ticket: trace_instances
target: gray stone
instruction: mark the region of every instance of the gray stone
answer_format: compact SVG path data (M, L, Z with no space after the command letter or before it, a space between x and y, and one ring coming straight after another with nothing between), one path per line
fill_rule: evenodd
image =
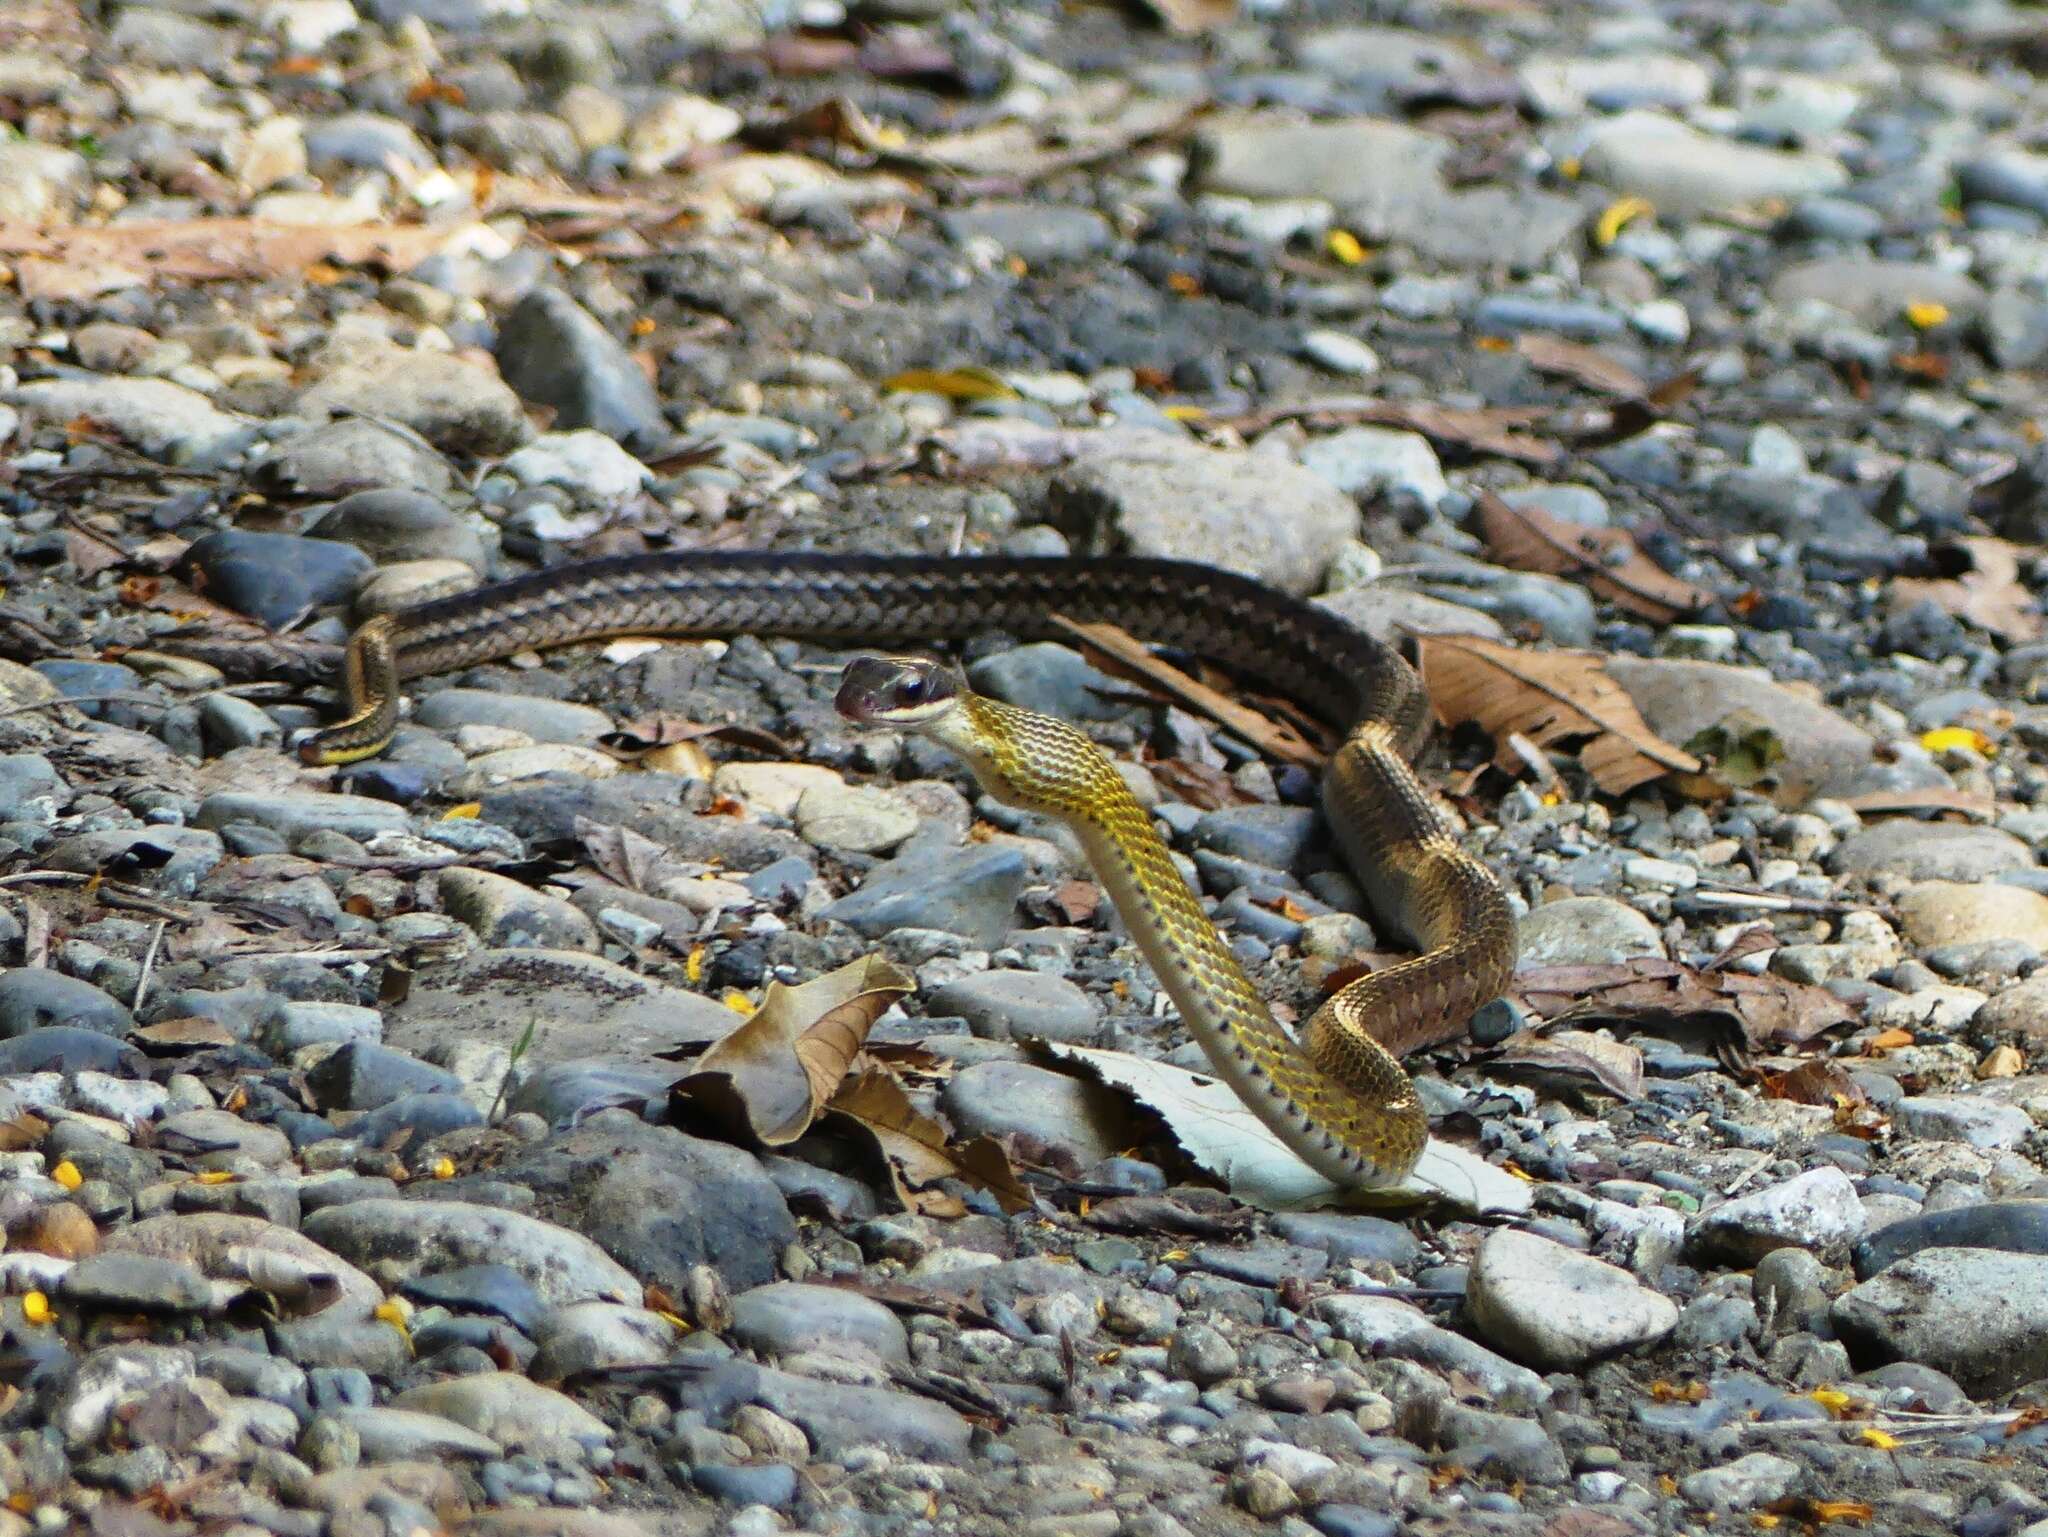
M1106 721L1131 719L1136 712L1125 698L1127 687L1086 661L1075 649L1054 642L1038 642L994 652L973 661L967 668L968 683L979 693L1068 721Z
M0 1040L24 1036L30 1031L56 1026L90 1030L115 1038L126 1037L134 1024L128 1009L91 983L41 967L22 967L0 974Z
M1357 628L1391 645L1410 635L1462 634L1497 640L1506 638L1502 626L1490 617L1464 605L1452 603L1384 581L1377 581L1336 591L1315 600Z
M651 1125L623 1110L604 1110L507 1161L494 1172L535 1190L538 1212L584 1234L641 1277L682 1295L693 1266L713 1265L735 1293L769 1281L784 1247L796 1239L796 1227L780 1192L751 1154L729 1145L688 1136L668 1126ZM639 1301L638 1290L624 1300Z
M463 1086L458 1076L399 1051L368 1041L360 1040L345 1043L314 1066L307 1074L307 1084L322 1109L372 1110L414 1093L458 1093Z
M1091 1165L1129 1145L1127 1115L1115 1094L1100 1085L1020 1062L992 1061L975 1063L956 1072L941 1092L941 1106L961 1137L1022 1133L1072 1150L1083 1166Z
M1792 1491L1798 1484L1802 1471L1797 1461L1767 1452L1752 1452L1721 1466L1690 1474L1679 1482L1679 1493L1690 1505L1720 1513L1763 1509Z
M470 1430L441 1415L390 1406L338 1405L326 1411L326 1415L344 1424L358 1439L362 1460L373 1463L425 1460L441 1462L459 1458L494 1459L504 1456L504 1448L490 1438Z
M1034 267L1084 259L1110 249L1115 237L1109 221L1093 210L1055 203L984 199L940 215L940 227L954 244L987 241Z
M324 1208L305 1217L304 1235L391 1285L410 1277L469 1264L502 1263L523 1274L545 1301L558 1306L585 1300L616 1300L638 1305L642 1299L641 1284L586 1237L525 1214L458 1201L373 1199Z
M563 1394L512 1372L501 1371L462 1376L409 1388L392 1399L389 1407L443 1417L514 1452L541 1443L567 1439L594 1451L609 1443L611 1433L605 1423Z
M1649 112L1628 112L1601 125L1581 158L1585 176L1620 192L1648 199L1663 217L1681 219L1705 213L1743 209L1767 199L1793 199L1832 191L1846 184L1848 174L1836 159L1818 154L1781 152L1700 132L1673 119Z
M1851 1178L1838 1167L1824 1166L1725 1201L1701 1213L1687 1225L1686 1250L1695 1257L1752 1265L1773 1250L1790 1245L1826 1256L1839 1255L1865 1228L1865 1214Z
M901 928L936 929L961 935L980 944L995 945L1015 924L1016 904L1028 880L1024 855L1012 846L985 845L957 848L931 845L919 839L905 853L872 869L856 890L825 907L818 916L845 924L864 936L875 939Z
M593 921L571 903L494 872L459 866L442 871L436 884L446 914L471 928L485 945L500 949L520 949L597 951L601 944Z
M1525 967L1568 965L1609 965L1640 957L1663 957L1664 945L1655 925L1639 911L1619 901L1604 897L1575 897L1551 901L1531 909L1518 923L1519 964Z
M1669 1299L1641 1285L1626 1271L1533 1234L1503 1228L1486 1236L1470 1269L1466 1306L1481 1335L1508 1355L1548 1370L1575 1370L1601 1357L1655 1343L1677 1326L1678 1309Z
M2035 1131L2034 1119L2020 1107L1962 1095L1936 1095L1903 1097L1891 1109L1895 1136L1957 1142L1985 1150L2013 1149L2025 1142Z
M1973 279L1929 264L1845 257L1826 258L1785 268L1770 283L1771 302L1785 308L1820 300L1869 325L1881 325L1901 317L1910 304L1939 303L1960 319L1974 315L1985 303L1985 292Z
M1100 1021L1100 1008L1086 992L1062 975L1038 971L992 971L960 978L933 991L925 1000L926 1013L935 1016L956 1016L966 1019L974 1035L1001 1040L1025 1037L1077 1042L1092 1040Z
M419 970L407 998L385 1014L385 1042L402 1050L425 1054L475 1042L510 1046L530 1021L536 1025L533 1049L535 1062L600 1061L624 1068L657 1066L676 1076L672 1063L663 1063L661 1053L689 1043L707 1044L731 1032L733 1013L712 998L649 980L615 963L575 951L492 949Z
M286 792L273 794L223 791L206 796L193 819L196 826L217 830L243 822L269 828L290 841L322 828L362 841L384 832L406 830L410 818L404 808L385 801L343 794Z
M1974 823L1925 822L1904 818L1883 820L1855 830L1840 842L1826 861L1830 873L1841 875L1892 874L1914 880L1984 881L2007 870L2031 869L2036 862L2033 852L2023 840L1996 828Z
M1969 1249L1927 1248L1905 1258L1836 1299L1831 1312L1832 1324L1859 1364L1906 1360L1946 1372L1975 1397L1990 1397L2048 1375L2048 1256Z
M780 1282L745 1291L732 1299L733 1323L729 1332L735 1341L765 1356L776 1357L815 1351L834 1353L850 1348L885 1363L906 1365L910 1362L907 1332L890 1309L855 1292L836 1287Z
M340 541L361 549L381 565L402 561L441 559L458 561L479 573L486 572L490 560L483 541L472 524L438 498L409 488L365 490L341 499L308 531L322 538Z
M527 1368L536 1381L556 1382L576 1374L626 1366L653 1365L669 1360L679 1339L676 1326L659 1312L607 1302L585 1302L553 1310L546 1319L537 1340L538 1349Z
M213 1297L205 1276L188 1264L138 1253L108 1250L79 1259L59 1282L58 1295L66 1302L79 1309L126 1312L187 1313L206 1310Z
M674 436L645 372L605 326L559 289L537 287L517 304L503 322L497 344L499 367L505 378L526 400L555 409L555 429L591 428L601 432L639 453L660 447Z
M1055 478L1048 495L1051 519L1074 539L1077 553L1114 553L1189 558L1248 575L1293 595L1315 592L1332 561L1358 530L1358 510L1351 500L1311 471L1266 455L1210 450L1188 445L1162 457L1099 457L1074 464Z
M446 453L490 458L516 449L534 434L517 394L497 375L453 354L351 338L324 352L315 365L324 371L299 397L295 408L304 415L324 418L355 411L401 423Z
M520 731L537 741L553 743L591 743L613 730L613 719L607 712L582 704L527 695L468 688L447 688L421 698L412 715L415 723L444 731L470 723Z
M798 1425L810 1440L815 1456L824 1461L843 1461L855 1447L880 1445L905 1458L951 1463L965 1458L972 1433L968 1422L951 1409L930 1399L880 1388L828 1382L765 1368L760 1369L753 1400Z

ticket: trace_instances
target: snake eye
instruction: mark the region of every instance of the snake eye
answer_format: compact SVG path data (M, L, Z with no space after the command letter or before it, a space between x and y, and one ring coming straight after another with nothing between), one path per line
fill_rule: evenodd
M929 681L926 675L920 673L911 675L902 682L897 691L899 706L914 707L925 702L930 693Z

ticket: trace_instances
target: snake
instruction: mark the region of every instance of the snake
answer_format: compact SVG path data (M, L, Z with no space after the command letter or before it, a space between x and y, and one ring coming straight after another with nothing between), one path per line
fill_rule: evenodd
M1423 681L1396 649L1324 606L1290 597L1247 576L1196 562L1139 556L877 556L768 551L670 551L587 560L440 597L367 620L350 636L343 667L349 714L303 739L299 755L310 764L345 764L382 753L399 726L405 682L533 650L617 636L714 637L761 633L865 647L890 640L958 641L994 631L1022 640L1067 638L1056 620L1119 625L1149 643L1200 656L1292 700L1341 735L1320 780L1325 817L1374 915L1419 953L1348 981L1293 1033L1276 1018L1185 878L1122 774L1080 729L1056 718L974 693L940 662L863 654L848 664L835 703L852 724L921 733L956 753L993 800L1055 818L1071 829L1123 925L1220 1079L1277 1139L1331 1184L1349 1191L1396 1186L1413 1172L1428 1139L1427 1110L1400 1056L1462 1035L1474 1011L1505 991L1516 959L1515 918L1505 888L1489 866L1465 849L1412 765L1432 720Z

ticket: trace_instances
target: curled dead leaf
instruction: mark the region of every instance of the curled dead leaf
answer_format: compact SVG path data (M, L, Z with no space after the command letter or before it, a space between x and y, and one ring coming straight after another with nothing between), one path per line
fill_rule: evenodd
M672 1101L682 1109L703 1108L726 1123L736 1123L764 1146L784 1146L803 1136L839 1089L875 1021L915 985L909 976L883 958L870 955L795 987L771 983L760 1007L698 1059L694 1071L671 1088Z
M1521 760L1506 743L1510 733L1519 733L1542 747L1579 739L1579 759L1600 790L1617 795L1672 772L1698 773L1700 760L1652 733L1623 687L1606 673L1602 657L1586 652L1535 652L1469 636L1440 634L1418 637L1419 666L1438 717L1449 726L1475 722L1496 738L1496 763L1511 773Z
M1626 530L1579 525L1533 505L1514 507L1483 489L1478 496L1480 531L1496 561L1515 568L1574 579L1599 596L1655 624L1667 624L1705 609L1713 595L1668 573L1646 556Z
M2042 635L2042 616L2033 593L2019 575L2020 548L2004 540L1988 537L1962 537L1930 547L1929 557L1944 574L1933 578L1901 577L1893 580L1887 597L1894 613L1930 599L1946 612L2012 643L2029 643Z
M884 1069L873 1068L844 1084L826 1108L834 1125L865 1142L886 1169L898 1196L907 1210L935 1216L965 1215L964 1202L936 1186L943 1180L956 1177L990 1192L1007 1211L1027 1210L1035 1203L1031 1194L1017 1178L999 1144L985 1135L955 1147L941 1122L917 1109L899 1081Z

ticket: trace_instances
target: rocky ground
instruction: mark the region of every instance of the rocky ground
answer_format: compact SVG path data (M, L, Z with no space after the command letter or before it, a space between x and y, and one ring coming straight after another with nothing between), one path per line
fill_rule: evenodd
M488 0L10 0L0 11L0 633L0 1534L1026 1533L1028 1537L1816 1530L2048 1533L2048 714L2039 591L2047 536L2048 185L2039 11L1984 3L1134 4ZM422 682L393 752L339 772L301 768L288 738L332 713L331 670L350 622L432 591L604 552L754 546L968 552L1134 549L1231 563L1386 634L1433 637L1432 690L1459 730L1429 764L1526 913L1517 997L1412 1066L1480 1204L1278 1214L1223 1193L1194 1148L1071 1060L1199 1065L1068 842L992 804L935 748L849 732L829 707L839 654L781 639L590 648ZM1297 1015L1376 942L1312 815L1310 774L1059 647L988 636L965 652L976 686L1082 720L1120 758L1268 993ZM665 1091L766 995L868 957L903 973L834 1112L770 1152ZM1561 648L1593 657L1544 696L1526 670Z

